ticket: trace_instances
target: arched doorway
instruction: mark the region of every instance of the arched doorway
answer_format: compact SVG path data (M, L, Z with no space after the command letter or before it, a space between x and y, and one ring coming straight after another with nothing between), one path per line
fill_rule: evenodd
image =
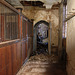
M40 48L44 48L46 50L48 50L48 35L49 23L45 21L42 20L38 22L34 25L33 34L34 34L33 39L33 49L34 51ZM40 39L39 40L39 38L40 38ZM42 46L43 46L44 47L42 47Z

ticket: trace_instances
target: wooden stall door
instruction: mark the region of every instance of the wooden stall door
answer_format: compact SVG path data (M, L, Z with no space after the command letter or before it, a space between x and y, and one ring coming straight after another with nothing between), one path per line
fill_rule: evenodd
M5 48L0 48L0 75L6 75L6 69L5 56Z
M0 75L12 75L12 63L11 50L11 46L8 46L0 48Z
M23 41L22 44L22 65L25 61L25 41Z
M21 42L20 42L18 43L17 44L17 65L18 67L17 66L18 70L19 70L21 66Z
M12 47L12 61L13 71L13 75L17 75L15 74L17 73L21 66L21 43L19 42L20 43L13 44Z
M25 58L27 58L27 54L28 48L28 41L26 39L25 46L26 46L25 49Z
M6 61L6 74L8 75L12 75L12 62L11 49L11 45L9 46L7 46L5 50L5 51L6 56L5 54L6 58L5 56Z

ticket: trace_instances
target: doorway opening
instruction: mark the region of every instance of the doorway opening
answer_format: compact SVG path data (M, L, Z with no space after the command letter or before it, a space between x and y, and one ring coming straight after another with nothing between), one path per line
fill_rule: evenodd
M35 52L36 50L38 54L44 53L48 52L48 35L49 23L45 21L41 20L42 21L37 22L34 27L33 34L34 32L33 43L33 49Z

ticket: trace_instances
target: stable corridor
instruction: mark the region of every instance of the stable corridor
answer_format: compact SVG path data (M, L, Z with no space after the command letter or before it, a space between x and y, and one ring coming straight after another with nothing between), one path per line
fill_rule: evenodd
M75 36L75 0L0 0L0 75L75 75Z
M15 75L66 75L66 71L65 64L63 63L59 63L58 61L58 57L54 55L50 56L47 54L38 54L40 55L36 55L31 57L30 58L26 64L22 66L22 67L18 73Z

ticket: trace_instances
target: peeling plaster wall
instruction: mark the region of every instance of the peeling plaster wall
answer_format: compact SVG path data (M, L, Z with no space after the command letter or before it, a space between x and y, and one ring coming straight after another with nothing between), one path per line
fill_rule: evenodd
M54 3L55 4L62 2L60 1L62 0L4 0L7 1L11 4L15 6L21 6L23 5L19 2L22 1L40 1L44 3L44 7L45 5L47 9L50 9Z
M30 19L34 19L34 12L33 8L29 9L30 10L27 9L22 11L23 14Z
M67 68L68 75L75 75L75 17L71 18L69 21L68 19L67 26L67 55L68 59ZM67 8L68 9L67 13L71 12L75 12L75 11L71 10L75 8L75 0L68 0L67 3L68 3Z
M59 20L59 10L58 9L52 10L46 10L48 9L42 10L37 10L33 9L27 10L27 9L23 11L24 16L25 15L30 19L34 19L34 24L33 22L34 25L41 20L48 21L46 22L51 22L52 26L52 44L56 45L57 47L58 45L58 34Z
M51 18L51 11L47 10L39 10L37 11L36 9L35 13L36 13L34 17L34 25L41 20L45 20L45 21L49 22Z
M52 26L52 42L51 40L52 44L53 44L57 46L58 46L58 31L59 21L59 17L58 13L59 15L58 10L38 10L40 11L36 12L34 19L34 25L41 20L44 20L48 22L51 22Z
M58 33L59 21L59 11L58 10L55 10L51 11L51 18L52 30L52 45L54 42L54 45L58 46Z

